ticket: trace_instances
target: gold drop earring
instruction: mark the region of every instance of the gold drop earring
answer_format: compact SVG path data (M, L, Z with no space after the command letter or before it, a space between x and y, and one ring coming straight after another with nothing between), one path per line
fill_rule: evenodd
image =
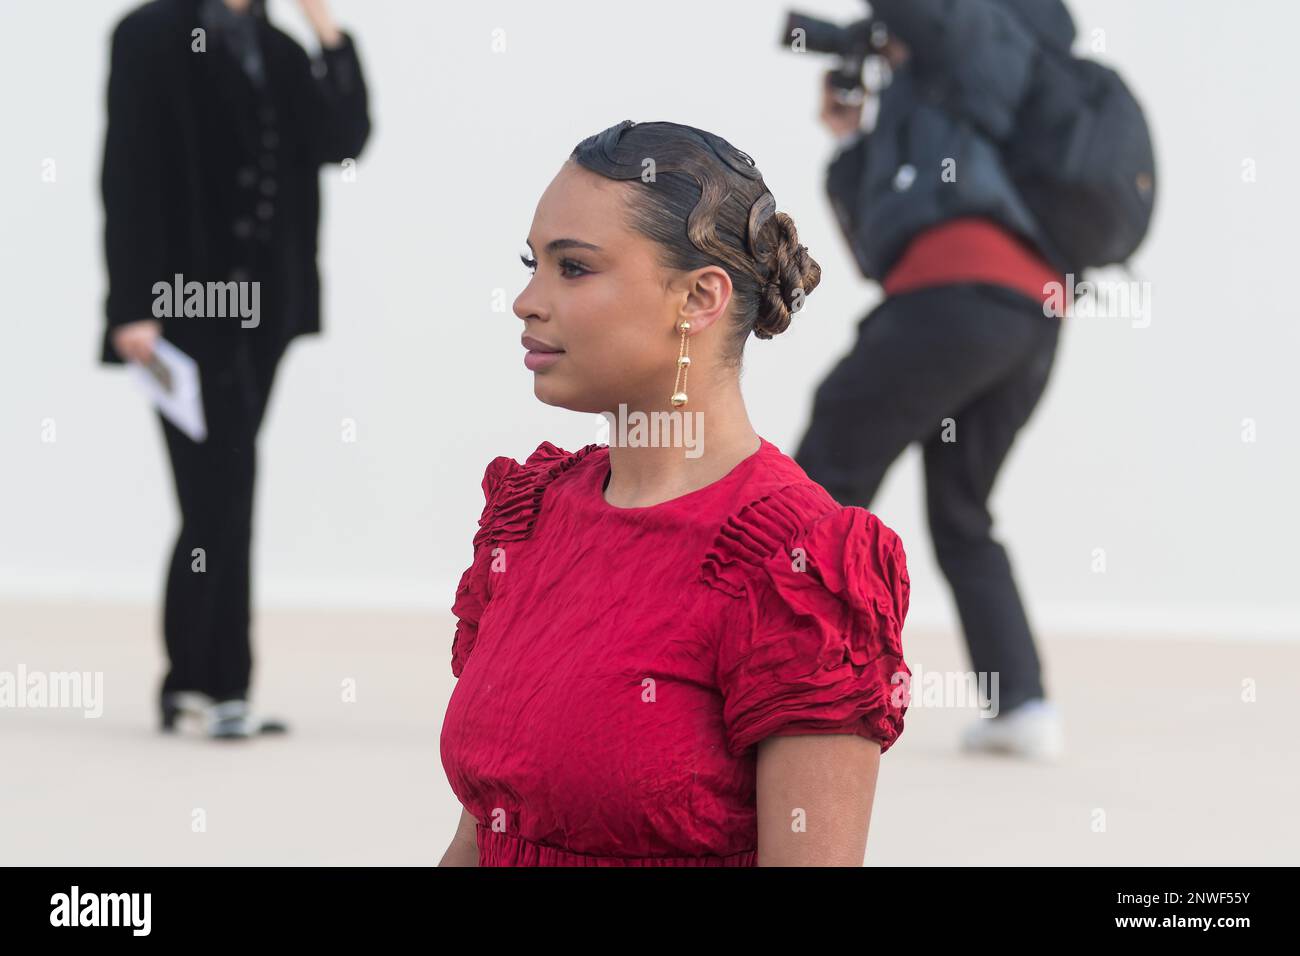
M682 334L677 363L677 376L674 391L671 397L671 404L678 409L687 403L687 396L685 389L687 373L690 363L690 359L687 353L687 334L692 326L689 321L683 320L678 327Z

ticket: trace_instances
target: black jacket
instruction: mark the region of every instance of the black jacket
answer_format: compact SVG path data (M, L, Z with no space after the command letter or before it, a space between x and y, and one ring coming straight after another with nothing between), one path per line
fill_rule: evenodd
M1029 101L1042 101L1035 64L1045 47L1070 48L1076 31L1066 6L1056 0L872 0L873 14L910 47L912 57L894 72L891 84L881 93L875 128L855 138L833 159L827 171L826 188L833 209L864 277L882 280L910 240L925 229L954 218L976 215L992 218L1048 253L1045 237L1011 182L1000 154L1000 145L1014 129L1017 115ZM944 177L945 167L957 175Z
M105 364L121 364L109 337L114 326L154 316L155 284L182 274L186 282L259 281L262 325L284 339L320 331L319 280L316 265L320 166L358 157L370 133L366 86L353 40L346 33L341 47L324 51L317 69L297 42L267 22L258 3L254 7L266 83L258 87L216 36L207 36L207 52L193 52L193 32L200 27L200 0L153 0L127 15L113 32L108 90L108 120L101 178L109 286L100 359ZM233 342L240 328L239 318L163 318L163 335L200 360Z

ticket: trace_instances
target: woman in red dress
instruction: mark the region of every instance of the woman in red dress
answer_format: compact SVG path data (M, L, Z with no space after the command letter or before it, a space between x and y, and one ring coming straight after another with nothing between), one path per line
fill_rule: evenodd
M441 760L464 814L441 865L524 866L687 866L862 865L880 757L902 733L909 676L900 641L910 593L904 551L897 535L866 509L841 506L749 422L739 384L740 353L750 334L766 340L784 330L821 274L749 157L713 134L679 124L625 122L581 142L539 201L528 240L531 280L515 303L538 400L575 411L616 415L610 441L570 452L545 441L524 461L494 458L482 478L485 505L452 610L458 619L451 655L455 686L441 732ZM639 414L682 425L669 442L623 426Z

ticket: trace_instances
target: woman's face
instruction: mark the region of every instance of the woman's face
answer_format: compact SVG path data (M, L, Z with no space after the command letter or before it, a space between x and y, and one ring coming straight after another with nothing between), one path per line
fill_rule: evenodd
M534 273L512 308L522 322L525 347L562 349L556 356L530 355L526 361L533 372L535 397L547 404L585 412L617 412L620 402L632 409L670 409L680 337L676 325L688 301L690 276L677 274L659 264L657 244L627 226L627 191L635 187L605 178L569 160L546 189L537 206L524 255ZM693 320L692 346L700 324Z

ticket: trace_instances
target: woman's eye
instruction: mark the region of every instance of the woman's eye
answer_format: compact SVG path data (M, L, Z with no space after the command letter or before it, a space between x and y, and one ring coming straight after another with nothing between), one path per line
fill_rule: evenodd
M572 259L565 258L558 261L558 265L561 275L567 278L573 278L585 274L589 271L584 265ZM535 274L538 264L537 259L521 253L520 259L523 264L530 272Z

